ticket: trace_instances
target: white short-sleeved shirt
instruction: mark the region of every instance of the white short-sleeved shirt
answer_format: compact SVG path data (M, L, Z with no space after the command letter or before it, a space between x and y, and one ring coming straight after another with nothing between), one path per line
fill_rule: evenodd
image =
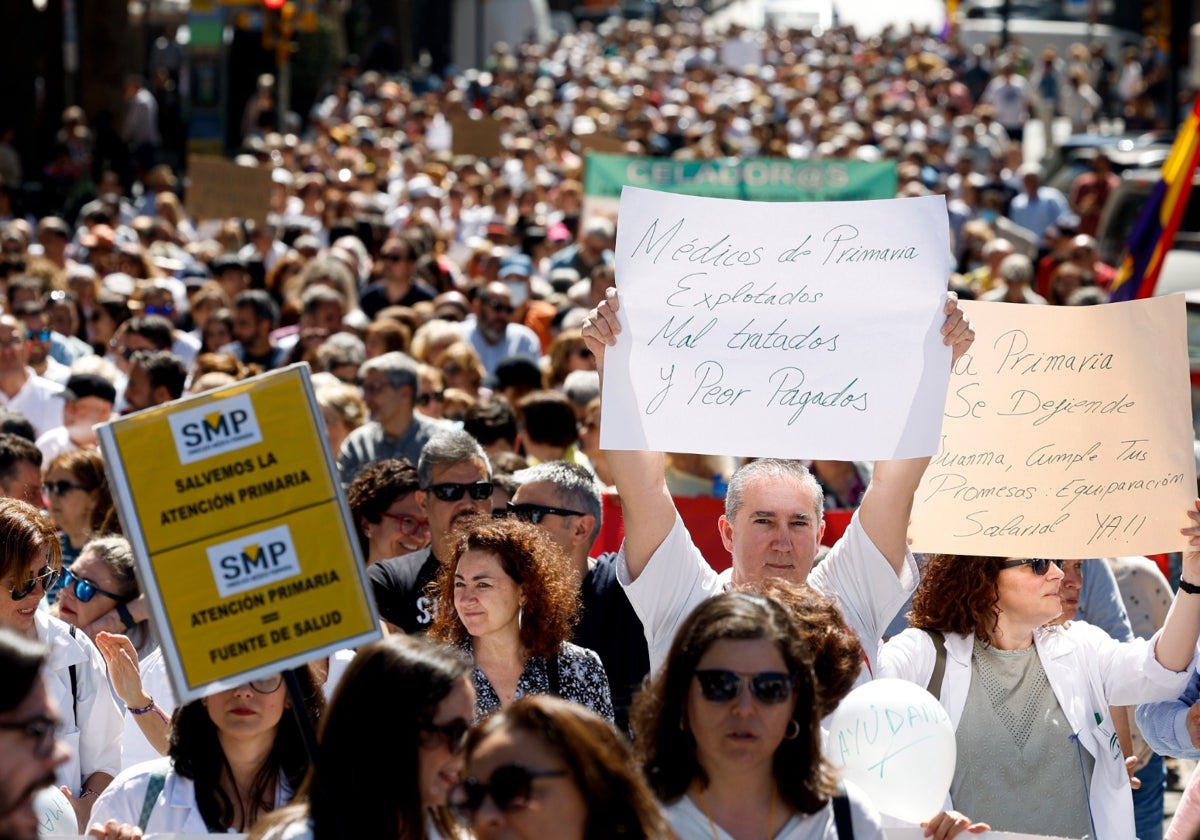
M0 406L19 412L30 420L38 436L56 427L63 425L63 410L64 400L61 395L64 386L36 375L31 368L26 368L27 378L25 383L13 397L9 397L0 390Z

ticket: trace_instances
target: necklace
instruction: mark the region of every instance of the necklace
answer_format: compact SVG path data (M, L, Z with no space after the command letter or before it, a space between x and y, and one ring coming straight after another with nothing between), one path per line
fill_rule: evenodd
M709 812L702 790L697 787L696 791L698 800L702 810L706 818L714 840L719 840L719 836L717 832L716 826ZM769 819L767 836L767 840L771 840L774 836L774 825L777 788L773 785L772 789L769 812Z

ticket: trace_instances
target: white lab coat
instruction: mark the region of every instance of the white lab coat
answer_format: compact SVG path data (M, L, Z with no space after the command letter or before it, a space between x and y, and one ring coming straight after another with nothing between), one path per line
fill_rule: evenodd
M97 771L115 775L121 770L121 744L124 727L122 711L112 693L103 656L81 629L71 636L71 626L52 616L43 608L35 613L35 626L38 639L50 648L50 658L44 672L50 694L57 704L63 725L61 739L71 747L71 759L56 769L57 784L68 786L76 797L80 794L82 781ZM72 698L70 668L73 664L76 670L77 694Z
M1074 621L1069 628L1041 627L1034 634L1037 651L1051 687L1081 745L1095 758L1095 766L1090 785L1090 804L1096 830L1095 840L1127 840L1135 835L1131 789L1120 746L1116 742L1108 707L1177 698L1186 686L1191 671L1196 665L1195 653L1189 668L1177 673L1162 667L1153 656L1157 637L1120 644L1094 626ZM880 656L880 676L904 679L927 687L935 662L935 647L927 633L910 628L884 644ZM960 721L970 685L973 636L946 633L947 655L940 699L955 729Z

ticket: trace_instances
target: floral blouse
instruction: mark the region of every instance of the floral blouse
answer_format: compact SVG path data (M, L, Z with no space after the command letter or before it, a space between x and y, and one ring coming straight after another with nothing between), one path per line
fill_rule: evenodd
M613 723L614 713L607 676L598 655L593 651L564 641L558 654L559 684L558 696L587 707ZM529 695L550 694L550 683L547 660L538 656L529 656L518 682L514 699ZM482 669L474 668L473 677L476 694L475 723L502 709L500 699ZM463 647L468 657L473 659L473 650L469 638Z

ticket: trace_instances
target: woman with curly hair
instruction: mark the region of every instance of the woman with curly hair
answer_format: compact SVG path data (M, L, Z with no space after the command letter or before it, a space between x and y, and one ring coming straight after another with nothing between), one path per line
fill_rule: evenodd
M783 840L852 836L859 839L884 837L879 816L864 795L849 785L840 793L837 778L822 757L818 695L808 652L785 607L761 595L733 591L702 601L678 630L663 668L635 700L632 716L636 752L672 827L681 840L763 836Z
M1134 837L1135 827L1129 775L1108 708L1176 698L1182 691L1194 666L1200 626L1200 587L1182 586L1162 629L1151 639L1120 643L1088 624L1050 625L1061 613L1062 559L937 555L930 559L914 597L909 629L889 641L880 652L880 675L912 680L937 695L956 730L957 760L949 795L955 808L1002 831L1091 838ZM1200 499L1188 514L1193 523L1180 532L1190 537L1183 559L1183 581L1200 582ZM1054 790L1054 797L1029 797L1029 790ZM931 680L939 661L944 672L940 680Z
M282 673L258 679L180 706L173 715L167 758L139 764L121 772L95 803L91 817L110 837L129 836L122 828L137 825L143 832L192 834L245 832L265 814L289 803L310 767L300 722L283 687ZM320 688L307 667L295 669L304 695L306 723L314 728L325 704Z
M436 604L431 636L464 649L474 664L477 719L483 719L528 694L553 694L586 706L612 722L614 714L606 673L596 652L568 643L580 609L578 585L560 550L541 529L513 518L473 520L457 541L452 554L428 589Z
M368 567L382 560L422 550L430 543L429 523L423 506L417 501L416 492L420 487L417 469L406 459L387 459L370 464L357 475L347 489L347 502L358 532L360 545Z
M467 343L460 341L448 345L433 361L433 365L441 370L444 388L455 388L463 391L478 399L486 375L486 371L476 351Z
M377 840L445 840L462 836L446 810L447 795L463 768L463 749L475 705L469 664L425 639L403 635L392 635L360 649L339 682L324 718L316 760L293 806L274 813L256 827L252 835L257 840L306 840L330 838L373 838ZM377 764L363 760L363 749L368 743L375 754L386 758L388 772L380 772ZM386 698L387 714L380 714L380 698Z
M659 806L636 765L627 741L600 716L574 703L547 696L523 697L473 730L467 738L465 780L450 790L449 806L457 819L472 829L476 840L506 837L553 838L557 840L666 840L673 837Z
M548 353L549 362L546 380L547 387L560 390L568 374L577 370L596 371L596 360L590 349L585 346L580 328L571 328L561 331L552 342Z

